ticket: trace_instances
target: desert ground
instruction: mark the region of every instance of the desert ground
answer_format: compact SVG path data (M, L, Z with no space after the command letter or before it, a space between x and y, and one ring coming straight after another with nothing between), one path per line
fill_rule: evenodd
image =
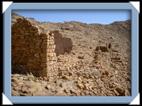
M17 96L131 96L131 71L130 67L131 59L130 57L131 53L131 22L130 20L114 22L108 25L94 24L88 24L74 21L61 23L43 22L39 22L31 18L29 20L48 30L58 30L62 35L64 37L70 38L72 41L72 49L69 53L65 53L57 56L57 61L54 68L58 71L57 77L50 80L46 77L35 77L32 73L28 73L24 74L19 72L15 73L12 73L11 81L12 91L12 95ZM16 19L22 17L17 14L13 13L12 16L12 24L16 23Z

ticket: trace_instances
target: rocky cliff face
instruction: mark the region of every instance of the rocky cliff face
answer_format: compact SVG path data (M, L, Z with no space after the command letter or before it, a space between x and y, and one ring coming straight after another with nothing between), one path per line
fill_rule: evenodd
M131 54L131 22L130 20L119 22L115 22L111 24L107 25L95 24L90 24L82 23L74 21L62 23L43 22L39 22L33 19L23 19L22 16L18 16L14 14L12 17L13 26L12 27L12 54L13 70L11 71L20 70L12 74L12 95L30 95L28 96L34 95L63 96L70 96L68 95L77 96L127 96L131 95L131 70L130 66L131 60L130 58ZM33 76L34 75L21 74L22 71L32 70L33 74L41 77L41 78ZM20 17L22 19L17 19Z

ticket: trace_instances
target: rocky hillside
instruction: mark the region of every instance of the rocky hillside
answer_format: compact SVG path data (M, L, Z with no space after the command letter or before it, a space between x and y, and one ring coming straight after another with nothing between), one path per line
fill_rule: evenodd
M54 69L58 70L58 77L50 81L49 81L47 77L42 78L33 76L33 75L28 73L26 74L16 73L12 74L12 95L19 96L27 96L31 95L34 96L40 95L57 96L88 96L86 95L95 96L127 96L131 95L131 77L130 60L131 51L130 53L131 39L130 40L131 32L131 24L130 20L112 23L108 25L94 24L90 24L82 23L74 21L61 23L43 22L39 22L32 18L27 19L32 23L36 24L45 30L49 31L58 30L62 35L64 37L71 38L73 46L72 50L68 53L63 54L57 56L57 62ZM12 12L12 24L16 22L16 19L23 17Z

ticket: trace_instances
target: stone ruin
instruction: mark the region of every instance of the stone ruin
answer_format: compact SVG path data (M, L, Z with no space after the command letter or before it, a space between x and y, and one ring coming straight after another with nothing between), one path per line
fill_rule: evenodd
M33 75L43 77L48 77L52 76L53 73L57 73L58 72L53 72L52 68L55 63L56 65L57 60L57 56L66 52L69 53L72 49L72 42L70 38L61 37L63 36L57 30L53 31L45 31L43 27L42 29L40 26L33 23L27 19L23 18L18 18L16 22L12 25L12 72L15 73L24 73L31 72Z
M100 45L96 47L95 51L108 52L109 52L109 51L111 48L111 43L107 43L106 45Z

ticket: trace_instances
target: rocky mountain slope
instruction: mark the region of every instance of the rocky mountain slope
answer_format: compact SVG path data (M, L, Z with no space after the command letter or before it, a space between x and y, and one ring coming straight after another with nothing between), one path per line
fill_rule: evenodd
M44 78L40 77L36 77L29 73L25 74L17 73L12 74L12 95L19 96L37 96L41 95L56 96L127 96L131 95L131 71L130 67L131 43L131 24L130 20L118 22L113 23L108 25L94 24L88 24L74 21L61 23L43 22L39 22L31 18L30 17L29 21L36 24L42 28L46 30L51 30L49 31L57 30L61 33L63 37L71 38L73 45L73 47L70 53L67 53L57 56L57 62L55 67L58 71L58 77L50 81L45 76ZM24 17L19 15L12 12L12 24L16 22L16 19Z

